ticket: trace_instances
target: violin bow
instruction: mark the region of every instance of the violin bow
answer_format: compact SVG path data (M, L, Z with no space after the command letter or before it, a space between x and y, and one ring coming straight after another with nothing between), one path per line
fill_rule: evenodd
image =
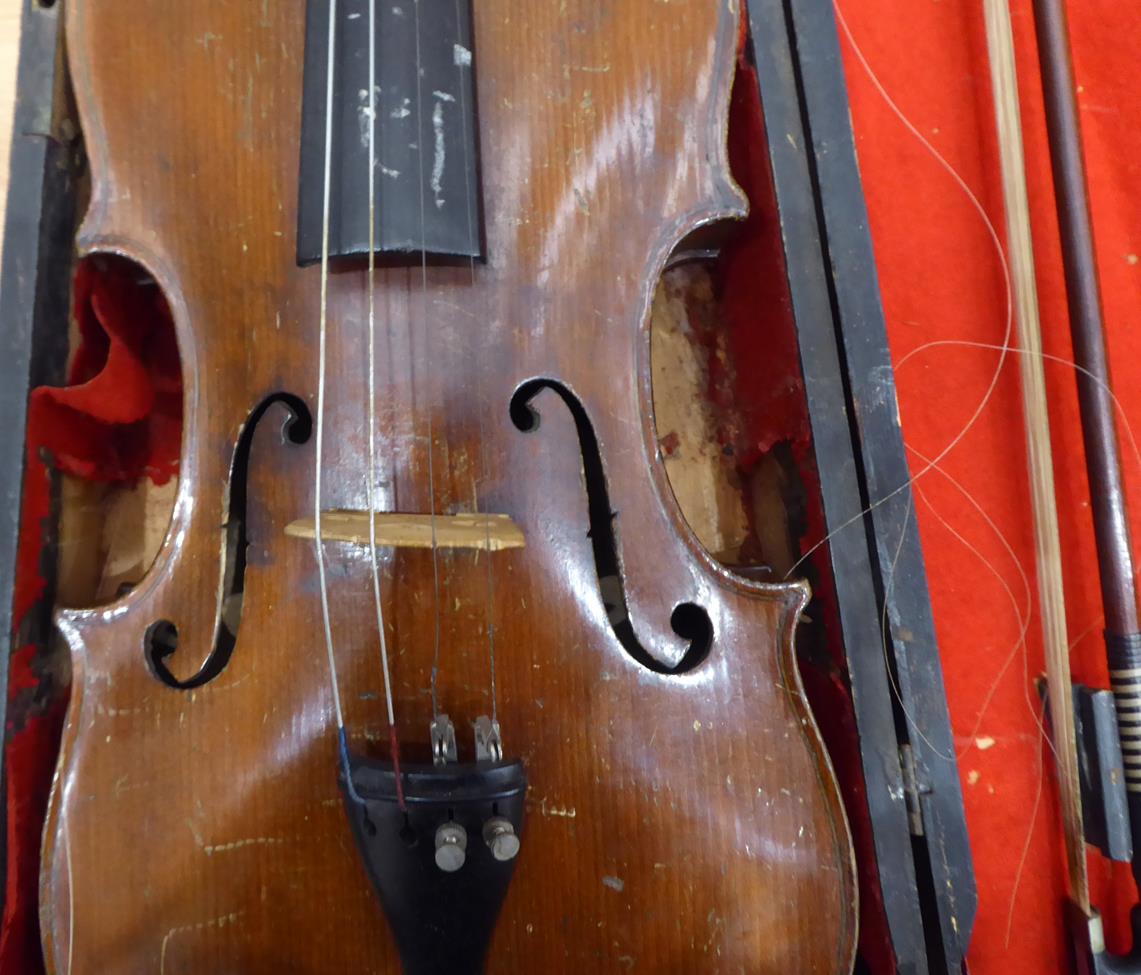
M1133 851L1141 849L1141 636L1130 534L1110 380L1101 297L1064 0L1033 0L1033 4L1078 393L1105 622L1105 641L1116 716L1120 767ZM1049 430L1044 411L1031 421L1031 411L1044 406L1026 380L1031 367L1042 373L1041 345L1034 295L1034 274L1008 0L986 0L987 32L1002 163L1011 264L1016 290L1035 510L1036 542L1044 624L1049 631L1051 617L1063 620L1062 630L1048 633L1046 643L1050 714L1057 755L1059 790L1069 870L1070 926L1080 975L1141 973L1137 938L1129 956L1115 958L1106 952L1101 919L1090 900L1075 725L1075 708L1061 599L1060 559L1046 558L1057 537L1051 467L1036 470L1035 449L1049 456ZM1052 543L1048 536L1052 525L1039 523L1039 495L1054 512ZM1135 855L1130 859L1135 879L1141 880L1141 865Z

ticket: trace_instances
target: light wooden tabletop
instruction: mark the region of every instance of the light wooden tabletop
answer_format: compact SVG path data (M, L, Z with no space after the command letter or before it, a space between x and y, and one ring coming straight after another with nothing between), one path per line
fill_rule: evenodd
M0 0L0 229L3 225L3 217L7 199L9 144L10 144L19 38L19 28L22 0Z

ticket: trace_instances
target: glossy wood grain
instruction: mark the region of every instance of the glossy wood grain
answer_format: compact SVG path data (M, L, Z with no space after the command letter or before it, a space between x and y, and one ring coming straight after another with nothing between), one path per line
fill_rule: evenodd
M490 972L682 972L847 973L855 929L851 847L834 780L799 684L791 643L804 589L753 584L724 570L698 547L675 504L658 455L650 405L648 307L666 256L688 231L743 210L725 163L725 128L738 18L732 0L483 0L475 5L489 261L485 266L377 272L380 505L385 510L507 513L527 534L527 547L493 554L494 595L489 608L485 552L443 552L437 601L430 552L385 553L384 600L396 676L398 722L409 754L425 750L436 613L440 624L441 701L470 749L470 721L490 709L487 625L494 621L499 712L507 752L526 760L530 785L523 850L489 959ZM218 611L230 465L243 424L268 395L286 391L315 407L319 272L293 263L304 4L215 0L68 0L68 46L95 185L81 247L126 255L146 266L164 287L176 316L188 389L182 478L168 538L146 580L114 606L62 614L76 675L46 836L41 911L48 960L55 972L397 972L389 936L351 838L336 785L335 731L312 545L283 532L313 507L314 446L283 441L281 406L272 406L255 433L249 468L248 565L240 631L229 666L213 681L188 692L159 683L145 661L143 638L155 619L175 621L181 640L169 668L186 680L210 657ZM329 393L323 482L327 508L364 509L367 454L364 273L336 273L330 295ZM387 738L366 549L330 543L330 596L337 658L353 749L383 755ZM507 414L514 390L539 376L560 384L581 402L602 454L632 624L658 669L637 663L614 635L599 595L576 422L555 392L538 395L539 429L520 433ZM690 600L707 610L716 634L708 658L685 674L663 673L686 649L669 625L674 607Z

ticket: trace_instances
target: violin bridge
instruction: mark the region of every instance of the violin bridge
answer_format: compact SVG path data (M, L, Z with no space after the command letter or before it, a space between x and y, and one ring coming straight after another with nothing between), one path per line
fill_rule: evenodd
M373 514L377 547L402 548L442 548L498 551L525 547L525 535L508 515L478 513L449 515L413 514L377 512ZM323 540L344 542L364 546L370 546L369 513L365 511L331 510L322 514L321 534ZM292 521L285 529L286 534L293 537L312 540L316 537L313 518Z

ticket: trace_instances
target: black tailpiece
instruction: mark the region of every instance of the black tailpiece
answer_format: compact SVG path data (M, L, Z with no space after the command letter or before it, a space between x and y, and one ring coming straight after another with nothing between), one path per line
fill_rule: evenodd
M522 829L526 783L522 761L400 766L406 809L400 809L392 763L352 757L344 754L351 777L351 788L342 769L340 785L357 843L392 930L406 975L478 975L483 972L491 937L513 873Z

